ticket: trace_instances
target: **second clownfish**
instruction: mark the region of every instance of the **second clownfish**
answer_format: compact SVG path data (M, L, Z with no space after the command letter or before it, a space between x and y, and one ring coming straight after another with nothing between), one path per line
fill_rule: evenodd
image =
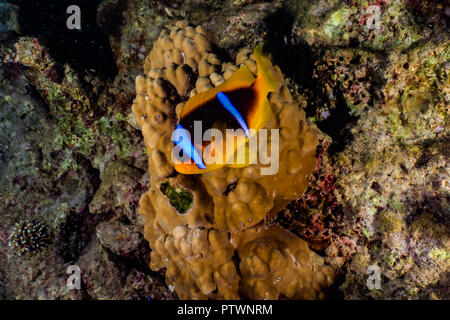
M268 93L276 91L279 87L281 82L268 57L263 52L261 43L253 50L257 66L257 75L256 79L247 67L243 65L226 81L214 88L197 94L187 101L181 110L179 123L176 129L178 133L174 141L179 151L183 151L185 156L184 161L175 161L175 170L180 173L187 174L198 174L217 169L223 166L240 167L248 165L248 163L237 163L235 157L236 150L246 145L251 137L266 125L272 114L271 108L267 98ZM200 133L202 138L207 129L218 129L225 136L226 129L238 129L245 136L240 140L245 143L234 143L232 154L228 154L225 139L195 142L194 136L199 133L195 126L201 123ZM208 157L210 154L221 161L210 162Z

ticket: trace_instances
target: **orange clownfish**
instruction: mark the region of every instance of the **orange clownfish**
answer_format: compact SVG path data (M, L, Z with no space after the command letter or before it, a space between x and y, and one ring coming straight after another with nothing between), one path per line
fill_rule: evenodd
M207 91L199 93L188 100L181 110L180 119L173 136L175 146L173 155L179 160L175 161L175 170L180 173L187 174L198 174L217 169L223 166L242 167L249 164L248 158L256 155L248 155L249 151L247 146L247 159L244 163L236 161L235 156L237 150L247 145L250 138L266 125L272 114L271 108L267 98L268 93L278 90L281 81L275 72L269 58L263 52L261 43L254 50L258 73L256 79L247 67L243 65L227 80L218 86ZM225 142L230 140L223 140L223 135L229 128L238 133L232 140L231 154ZM208 129L216 129L216 131L209 130L208 135ZM211 137L204 139L205 135ZM179 159L182 152L183 158Z

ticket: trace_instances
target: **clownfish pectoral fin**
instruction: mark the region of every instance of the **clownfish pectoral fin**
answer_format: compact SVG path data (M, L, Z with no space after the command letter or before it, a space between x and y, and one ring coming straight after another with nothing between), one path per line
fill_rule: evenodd
M227 143L233 143L233 152L229 154L227 153L225 157L224 156L225 163L227 167L238 168L246 167L250 164L255 164L256 154L255 150L251 151L249 147L249 139L243 134L239 137L234 137L233 142L227 139ZM227 152L230 150L226 148L231 145L225 147L226 151Z
M246 144L239 146L233 156L234 160L233 163L231 163L227 164L228 167L235 168L242 168L250 165L251 164L256 164L256 150L250 150L248 143L244 143ZM244 156L245 154L245 159L239 158L242 151Z

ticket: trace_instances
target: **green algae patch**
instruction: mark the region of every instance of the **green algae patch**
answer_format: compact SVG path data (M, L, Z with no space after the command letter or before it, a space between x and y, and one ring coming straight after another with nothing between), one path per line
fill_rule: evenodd
M380 223L380 227L384 232L393 233L398 233L402 231L404 224L404 222L399 218L395 212L394 212L385 211L380 213L379 218Z
M362 232L363 232L364 235L369 241L372 235L370 231L366 228L363 228Z
M450 260L450 251L443 249L436 249L436 248L432 250L429 255L432 259L446 260Z
M343 8L338 10L331 14L330 18L327 21L323 29L323 33L325 34L328 39L338 38L342 37L346 40L348 40L349 34L344 32L344 28L346 24L350 19L350 15L355 13L357 10L350 8Z
M192 206L193 202L193 194L189 191L180 187L176 188L172 186L167 182L161 184L160 191L168 198L170 205L174 207L177 211L177 212L181 214L185 214Z

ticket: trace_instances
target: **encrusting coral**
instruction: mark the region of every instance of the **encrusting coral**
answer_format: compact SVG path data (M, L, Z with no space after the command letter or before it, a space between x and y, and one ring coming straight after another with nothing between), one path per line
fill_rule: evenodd
M190 97L223 83L243 64L256 76L257 68L252 51L243 49L237 56L235 63L223 60L214 41L203 28L190 26L186 21L179 21L173 27L162 31L144 65L144 75L136 78L136 98L133 104L133 112L142 131L149 158L149 169L151 177L151 188L140 200L140 211L143 217L145 236L152 248L150 268L154 270L166 268L166 282L173 286L181 299L235 299L242 298L265 299L296 298L323 298L324 290L333 283L333 272L330 266L324 266L322 258L310 250L305 242L293 234L277 225L268 226L263 222L286 206L288 202L301 196L308 185L308 178L316 164L315 151L318 141L316 130L307 124L304 113L292 99L278 67L273 67L282 84L279 89L268 96L273 115L266 125L267 129L279 129L279 170L274 175L261 175L260 170L265 166L258 163L241 168L225 167L198 175L177 174L171 159L173 144L171 136L177 124L181 108ZM269 135L269 150L272 142Z
M241 261L239 267L242 279L240 284L242 292L246 293L246 297L253 299L277 299L281 297L292 299L311 299L324 298L322 287L329 285L333 278L333 270L329 267L323 267L322 258L310 250L305 242L293 234L278 226L274 225L267 228L254 228L235 234L238 254Z

